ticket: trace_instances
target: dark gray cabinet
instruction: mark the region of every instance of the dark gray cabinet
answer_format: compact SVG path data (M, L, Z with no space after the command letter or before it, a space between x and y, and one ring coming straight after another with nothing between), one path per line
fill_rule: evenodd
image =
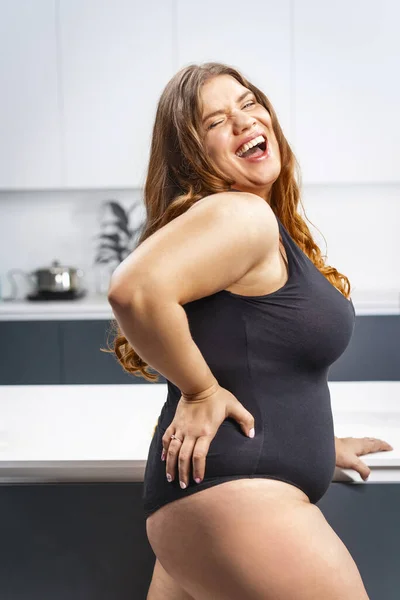
M63 373L62 384L85 384L144 383L145 380L126 373L119 364L114 354L102 352L100 348L107 348L107 337L110 345L113 337L110 332L111 326L109 321L99 320L87 321L78 320L60 322L61 334L61 347L63 359Z
M110 321L102 320L65 320L61 321L20 321L0 322L0 385L75 384L149 384L145 379L133 376L124 371L113 354L102 352L100 348L107 348L107 338L110 346L113 338ZM158 383L166 383L161 375Z
M151 383L143 378L132 375L123 370L114 353L107 353L100 350L104 348L113 347L114 332L110 321L100 320L87 321L77 320L60 322L61 334L61 346L63 370L61 383L68 384L144 384ZM158 383L165 383L165 379L160 375Z
M329 380L334 381L395 381L400 380L400 315L384 315L380 316L357 316L353 335L348 347L342 355L332 366L329 373Z
M111 343L113 337L110 320L64 320L62 321L22 321L0 322L0 385L65 384L149 384L145 379L126 373L119 364L114 354L104 353L100 348L107 348L107 339ZM400 315L385 315L383 316L357 316L354 333L349 346L343 354L332 366L329 372L329 381L400 381ZM165 378L160 375L158 383L165 383Z
M62 364L59 323L52 321L12 321L8 322L2 321L0 325L0 385L20 385L57 384L61 383Z
M141 498L142 483L87 483L11 485L0 485L0 596L3 600L145 600L152 573L155 557L147 539ZM361 484L333 483L318 504L328 522L348 548L359 569L370 600L399 600L400 583L398 541L400 537L400 484Z

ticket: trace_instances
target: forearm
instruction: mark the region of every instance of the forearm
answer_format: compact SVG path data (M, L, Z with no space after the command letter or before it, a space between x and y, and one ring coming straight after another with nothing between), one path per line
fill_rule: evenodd
M158 295L155 291L149 296L138 296L127 305L122 305L108 297L117 321L123 333L132 347L144 361L167 379L176 385L184 395L198 394L214 387L218 383L207 364L198 347L192 339L186 314L184 308L180 304L162 298L162 293Z

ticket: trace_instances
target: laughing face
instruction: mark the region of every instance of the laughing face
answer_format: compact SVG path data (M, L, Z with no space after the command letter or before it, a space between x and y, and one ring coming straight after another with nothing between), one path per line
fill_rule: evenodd
M279 175L281 167L279 147L272 126L270 114L256 99L253 93L242 85L231 75L219 75L205 82L201 91L204 144L209 154L222 172L235 181L232 187L239 190L256 194L268 201L272 185Z

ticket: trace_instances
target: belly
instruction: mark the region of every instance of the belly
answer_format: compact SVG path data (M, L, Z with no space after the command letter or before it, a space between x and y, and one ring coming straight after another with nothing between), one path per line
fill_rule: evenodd
M157 428L150 447L145 477L144 494L145 501L160 506L178 498L232 479L249 478L269 478L291 484L306 494L311 503L316 503L325 493L331 483L335 468L335 448L333 422L328 389L326 394L314 397L310 394L301 398L295 395L291 398L275 400L269 393L267 402L259 402L259 410L255 423L256 434L254 438L247 437L237 422L231 418L226 419L220 426L210 445L206 458L205 477L200 487L191 479L187 490L182 491L179 486L177 472L172 483L167 483L165 463L160 458L162 447L161 440L166 428L172 420L174 413L169 411L163 415L162 423Z

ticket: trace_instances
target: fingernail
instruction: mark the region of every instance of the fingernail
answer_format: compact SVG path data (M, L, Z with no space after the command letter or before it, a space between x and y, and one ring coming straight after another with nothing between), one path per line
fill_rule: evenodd
M172 477L168 472L166 475L168 482L171 482L172 481Z
M201 478L196 478L194 479L197 484L201 482Z
M250 429L249 433L249 437L252 438L255 436L255 429L253 428L251 429Z
M163 448L161 455L161 460L164 461L165 461L165 449Z
M180 486L183 490L184 489L186 488L186 484L182 481L180 481Z

